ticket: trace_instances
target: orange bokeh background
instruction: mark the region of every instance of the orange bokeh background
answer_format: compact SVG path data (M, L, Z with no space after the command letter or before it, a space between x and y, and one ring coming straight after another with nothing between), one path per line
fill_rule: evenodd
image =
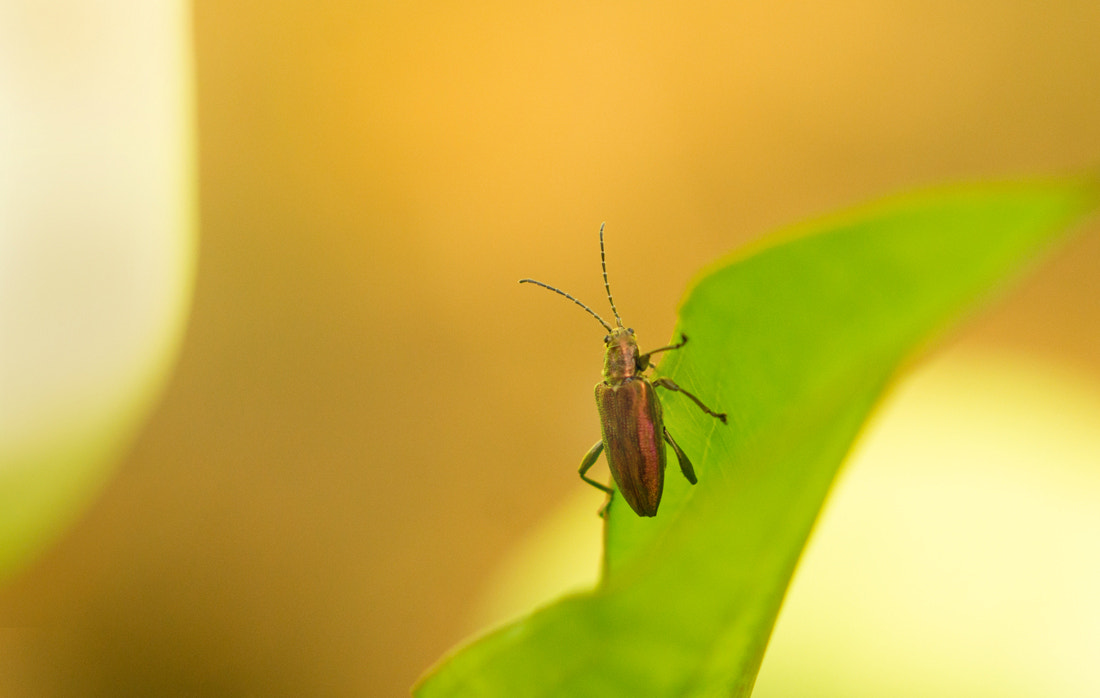
M65 642L21 640L7 651L23 667L28 695L148 691L168 685L206 695L401 695L421 671L469 631L468 616L487 573L511 545L578 487L575 464L599 434L590 391L599 376L602 331L576 308L515 281L528 275L567 289L593 305L602 303L596 230L606 219L610 278L622 314L649 347L668 339L685 286L700 266L780 225L897 190L941 181L1080 171L1100 160L1100 3L905 2L892 3L640 4L197 2L193 13L197 68L201 241L196 296L182 356L166 395L104 494L66 538L0 591L0 616L18 625L65 629ZM1100 240L1094 227L952 342L1003 347L1100 372Z

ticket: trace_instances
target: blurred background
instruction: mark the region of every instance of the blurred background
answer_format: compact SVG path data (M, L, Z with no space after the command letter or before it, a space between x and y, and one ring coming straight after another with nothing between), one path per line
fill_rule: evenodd
M19 34L46 59L17 66L23 80L54 80L70 63L132 44L131 66L183 40L164 72L169 108L184 116L151 141L190 144L187 93L196 103L198 261L191 267L189 234L171 238L155 275L142 254L76 255L90 286L144 269L152 286L169 279L149 375L134 391L150 393L109 467L68 506L75 523L0 587L0 682L2 695L403 695L421 671L490 617L502 569L566 511L579 512L577 550L592 550L601 495L577 480L576 463L600 433L590 392L600 373L602 330L573 305L515 281L534 276L601 308L597 229L607 220L608 267L619 309L647 347L669 339L684 289L699 267L779 226L898 190L937 182L1081 171L1100 161L1100 4L1094 2L895 2L647 4L201 2L127 33L116 24L143 3L115 2L105 18L78 2L43 2L48 12L9 10L12 22L33 15L38 34ZM1090 492L1079 530L1094 530L1100 487L1080 463L1099 453L1100 337L1100 236L1095 225L942 347L913 416L944 414L933 407L1015 379L1040 388L1006 392L1057 431L1070 401L1083 444L1069 458L1082 479L1066 481L1054 457L1018 481L1020 492ZM943 639L943 627L907 623L947 604L901 592L892 602L918 604L890 619L892 631L921 647ZM881 537L864 548L830 537L848 562L922 538L919 525L900 541L874 515L850 529ZM772 687L773 695L833 695L822 685L844 674L800 661L784 654L784 674L816 682ZM109 303L81 314L81 333L108 355L117 317L140 311ZM57 172L109 178L113 169L76 147L53 155ZM966 493L1002 487L992 466L959 497L960 525L989 518ZM100 236L76 217L30 226L64 241ZM990 608L997 635L1013 632L1013 600L1055 593L1033 579L1028 594ZM1075 626L1080 663L1100 647L1100 611ZM894 660L886 653L849 670L853 682L872 675L887 692ZM1007 654L972 663L971 688L1019 663ZM1096 695L1087 677L1057 693L1012 681L1012 695ZM123 108L125 130L141 138L157 110ZM1046 550L1068 523L1039 517L1033 545ZM153 87L125 78L94 92L128 99ZM869 501L908 482L901 476L833 502ZM189 196L186 155L164 176L183 201ZM1064 544L1065 560L1097 558L1094 538ZM843 664L835 619L824 617L823 645ZM149 202L130 175L117 185L135 209ZM924 562L890 569L938 577L933 550ZM159 226L178 227L191 213L166 204ZM977 383L963 379L992 356L1007 357ZM56 309L7 298L25 316L51 315ZM985 437L1029 431L1027 419L995 426ZM80 121L116 120L118 112L80 107ZM43 278L71 279L71 267L46 264ZM593 554L581 553L582 577L594 571ZM43 99L43 115L73 107ZM9 221L8 243L28 233ZM927 488L948 492L950 472ZM835 588L860 585L858 571ZM1064 573L1100 579L1095 569ZM0 143L21 141L10 127Z

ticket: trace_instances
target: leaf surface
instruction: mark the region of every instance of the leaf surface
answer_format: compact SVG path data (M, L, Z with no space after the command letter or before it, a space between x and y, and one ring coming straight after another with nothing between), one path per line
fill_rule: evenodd
M786 589L832 482L870 412L900 370L952 324L1034 263L1098 204L1095 181L1064 181L970 185L898 197L779 233L714 265L696 280L681 306L679 329L691 339L684 349L669 354L659 370L729 417L728 427L702 413L681 395L664 393L666 426L693 461L700 483L692 488L680 475L672 457L659 514L653 519L639 518L616 496L607 521L604 576L597 590L556 602L457 651L426 675L415 690L417 696L749 696Z

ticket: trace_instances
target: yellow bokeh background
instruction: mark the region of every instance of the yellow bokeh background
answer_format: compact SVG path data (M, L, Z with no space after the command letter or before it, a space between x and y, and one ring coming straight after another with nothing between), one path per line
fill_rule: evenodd
M1086 169L1100 161L1100 5L1095 2L841 2L830 3L564 4L523 3L197 2L193 8L201 237L192 312L179 363L162 399L101 496L60 542L0 590L0 625L22 627L0 639L0 686L10 694L402 695L420 672L467 633L493 571L580 487L575 464L599 435L590 389L599 377L602 330L571 305L515 282L529 276L563 287L595 306L601 300L596 230L606 219L609 271L619 309L647 347L669 338L686 282L706 263L780 225L887 193L927 183ZM1007 352L1095 379L1100 377L1100 240L1093 226L993 309L952 337L944 351Z

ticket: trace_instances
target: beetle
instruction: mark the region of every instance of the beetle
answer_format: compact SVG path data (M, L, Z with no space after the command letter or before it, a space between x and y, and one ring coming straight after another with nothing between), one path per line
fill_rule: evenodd
M606 330L603 380L595 386L595 396L601 425L602 437L583 458L579 470L582 480L607 493L610 497L598 514L604 516L614 494L612 488L588 477L587 472L595 464L601 453L605 453L614 482L634 512L641 517L655 517L662 497L666 460L665 441L674 450L685 478L693 485L698 482L691 462L664 425L660 400L656 392L657 387L685 394L705 413L727 423L727 414L713 411L694 395L667 378L649 379L643 373L653 367L651 357L658 353L678 349L686 344L688 338L682 334L679 342L640 354L634 329L625 327L615 306L608 282L604 246L604 224L600 228L600 252L604 286L617 325L613 328L588 306L564 291L534 279L522 279L519 283L532 283L563 296L578 305L598 320Z

